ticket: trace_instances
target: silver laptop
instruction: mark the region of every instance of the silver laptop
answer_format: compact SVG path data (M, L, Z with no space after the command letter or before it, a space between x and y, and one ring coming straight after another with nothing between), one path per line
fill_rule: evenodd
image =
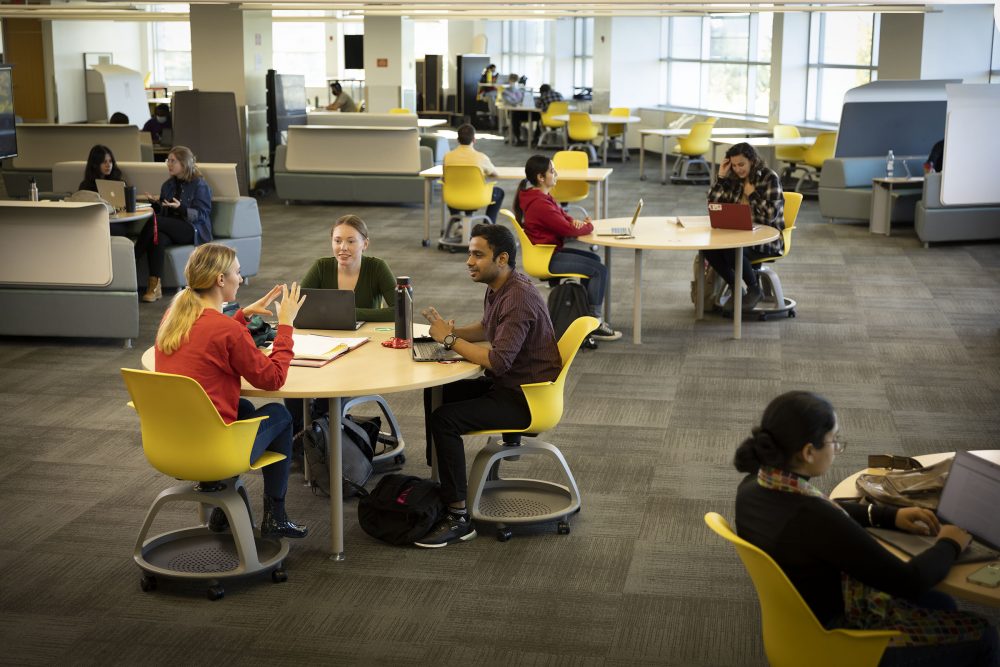
M410 321L411 325L409 334L409 338L411 343L411 353L414 361L423 362L453 361L464 360L462 356L453 350L445 350L443 344L439 343L429 336L414 337L413 328L413 319L411 314Z
M113 206L116 212L125 210L125 182L102 179L96 179L97 190L101 198Z
M941 495L937 514L942 523L954 524L968 531L975 538L956 560L960 563L993 560L1000 558L1000 521L996 521L996 512L1000 504L1000 465L970 453L957 452ZM869 528L871 532L884 541L911 555L916 555L931 547L937 540L933 537L915 535L892 530Z
M644 203L642 198L640 198L633 216L629 225L621 227L614 227L606 232L601 232L596 235L600 236L617 236L632 237L639 216L643 207Z
M365 323L356 319L355 295L353 290L303 288L301 292L306 298L295 319L295 328L334 330L357 330Z

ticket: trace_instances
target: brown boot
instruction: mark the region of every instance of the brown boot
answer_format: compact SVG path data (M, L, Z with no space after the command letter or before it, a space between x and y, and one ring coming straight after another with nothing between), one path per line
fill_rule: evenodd
M148 283L146 293L141 297L144 302L150 303L159 300L162 296L161 281L159 277L151 277L148 278Z

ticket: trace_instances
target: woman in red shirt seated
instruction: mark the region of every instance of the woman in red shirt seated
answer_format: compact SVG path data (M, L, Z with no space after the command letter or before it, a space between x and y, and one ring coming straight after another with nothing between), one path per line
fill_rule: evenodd
M553 273L577 273L589 276L583 282L587 289L591 314L600 319L609 272L596 254L586 249L578 242L570 241L581 247L565 247L567 238L573 239L593 232L593 227L589 217L581 221L569 216L549 193L556 183L557 175L551 160L547 156L536 155L529 158L525 166L525 178L520 182L514 203L514 211L526 234L533 244L551 244L557 247L550 261L549 270ZM610 325L602 321L599 327L591 334L594 338L605 340L615 340L621 337L621 333L612 329Z
M265 296L229 317L222 314L223 302L234 302L242 277L234 249L219 244L209 243L196 247L184 269L188 286L177 294L161 323L156 338L155 371L184 375L195 379L205 390L225 423L260 416L268 416L260 424L250 457L252 463L266 450L284 454L286 459L263 468L264 487L263 514L260 530L262 537L306 537L307 528L289 521L284 504L291 458L292 440L291 416L281 403L269 403L259 408L240 396L241 376L259 389L276 390L284 384L293 354L293 322L304 299L297 284L276 286ZM247 328L244 313L270 315L268 307L280 294L282 299L275 303L278 320L277 333L270 356L258 350ZM214 508L209 525L211 529L220 532L229 526L222 509Z

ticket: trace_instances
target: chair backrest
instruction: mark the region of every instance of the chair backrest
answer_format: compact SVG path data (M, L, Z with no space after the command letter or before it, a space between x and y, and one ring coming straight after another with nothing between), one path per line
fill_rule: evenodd
M706 117L706 119L702 122L706 122L714 126L718 119L717 117L713 117L709 116L711 117Z
M626 125L619 123L607 125L607 136L609 137L620 136L624 134ZM626 117L630 116L630 109L626 107L618 107L610 109L609 116Z
M590 184L585 181L562 181L557 179L555 187L551 190L550 194L556 202L567 203L581 201L589 196ZM589 168L589 156L583 151L558 151L553 156L552 161L557 173L561 170L585 170Z
M547 110L541 116L542 124L547 127L564 127L565 121L557 121L553 120L554 116L569 114L569 104L565 101L554 101L549 104Z
M732 543L749 574L757 592L761 613L762 634L768 661L774 667L808 664L812 666L861 665L877 665L890 638L901 634L894 631L825 630L796 589L775 561L762 550L737 536L723 517L711 511L703 517L707 525L718 535Z
M250 454L261 417L225 424L211 400L196 380L186 376L122 368L121 372L140 420L143 450L151 465L164 474L180 479L198 481L213 481L233 477L250 469Z
M550 244L533 244L524 231L522 227L510 210L502 209L499 214L506 218L514 230L520 244L523 269L525 273L539 280L547 280L553 276L549 270L549 263L557 246Z
M803 161L807 164L820 170L825 160L833 158L836 144L837 136L837 132L823 132L818 135L814 144L804 150Z
M796 192L783 192L784 202L784 222L785 226L782 231L783 243L783 251L782 256L786 255L790 252L792 236L792 232L795 227L795 223L803 198L803 194Z
M526 384L521 386L528 404L532 418L530 425L524 430L528 433L540 433L551 429L559 423L564 409L564 387L568 371L585 338L599 326L600 322L595 317L585 316L576 319L567 329L557 343L562 363L561 371L554 381Z
M387 112L391 114L409 115L413 115L412 111L406 108L392 108Z
M589 141L595 138L599 132L599 127L592 122L589 113L579 112L569 112L569 123L567 128L567 132L570 140L577 141Z
M492 199L493 183L486 183L482 170L476 165L453 165L443 167L443 179L442 196L447 206L461 211L473 211L489 205Z
M700 122L692 125L691 130L686 137L679 137L678 141L680 152L688 156L703 155L710 149L710 140L714 122Z
M775 158L780 161L795 163L804 161L803 155L805 151L805 147L795 146L775 146ZM800 137L800 132L796 126L788 125L775 125L771 133L775 139L791 139Z

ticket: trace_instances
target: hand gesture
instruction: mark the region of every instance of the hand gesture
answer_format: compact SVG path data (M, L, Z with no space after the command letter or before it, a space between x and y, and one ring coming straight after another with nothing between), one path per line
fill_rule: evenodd
M162 205L171 208L176 209L181 207L181 203L176 197L171 199L162 201Z
M279 284L274 286L265 296L251 304L243 308L244 314L266 316L271 316L272 312L269 309L270 304L281 294L283 285Z
M928 509L912 507L898 509L895 520L895 525L899 530L920 535L937 535L941 528L940 522L934 512Z
M750 197L755 191L754 185L748 180L745 180L743 186L743 192L746 197Z
M305 300L306 296L300 296L300 288L298 284L293 282L291 286L281 285L281 291L282 297L281 301L276 303L276 307L279 326L283 324L292 325L297 314L302 304Z
M453 333L455 326L455 321L439 318L431 323L429 331L431 337L439 343L444 341L444 339L448 334Z
M429 323L433 324L435 321L443 319L433 306L422 309L421 313Z
M718 176L720 179L725 178L729 175L731 167L731 159L727 157L721 163Z

